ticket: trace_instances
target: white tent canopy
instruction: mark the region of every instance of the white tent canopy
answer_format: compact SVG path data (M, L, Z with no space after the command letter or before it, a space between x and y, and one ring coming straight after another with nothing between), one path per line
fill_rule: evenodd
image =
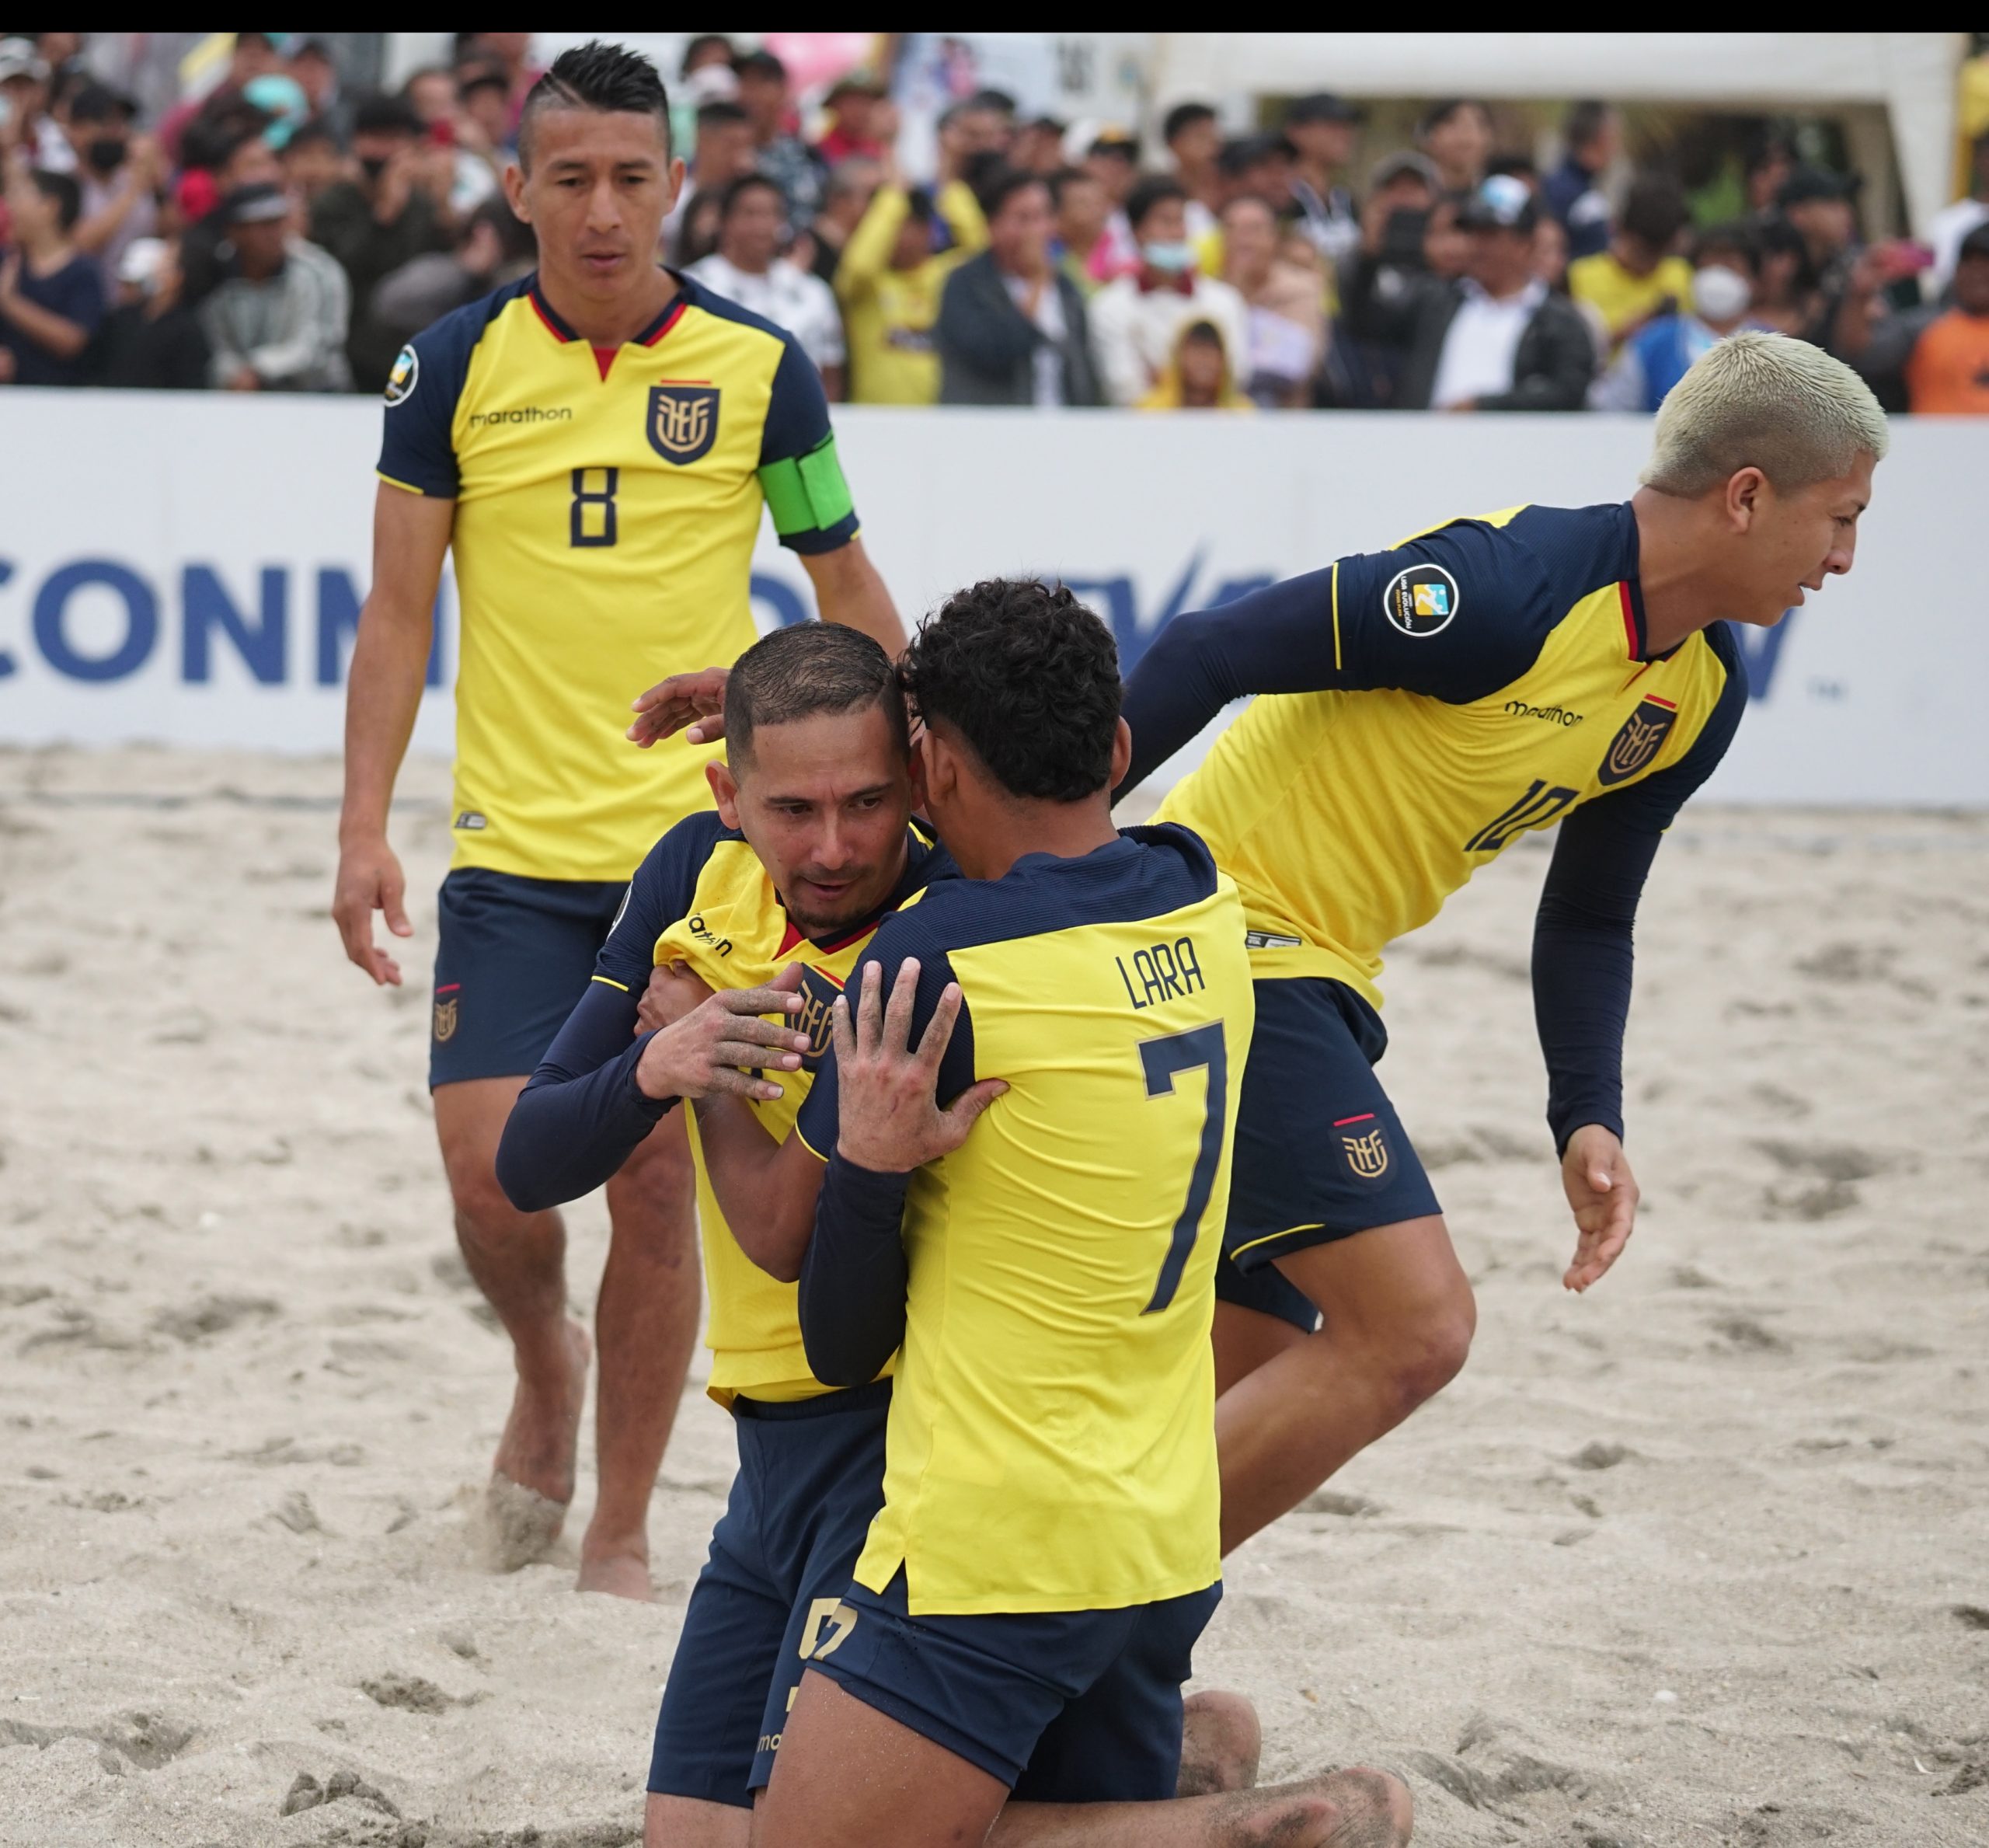
M1956 73L1968 44L1962 33L1468 33L1156 34L1151 76L1155 98L1162 107L1188 97L1246 92L1291 95L1325 89L1352 96L1426 96L1457 94L1518 99L1596 96L1617 102L1678 103L1744 111L1874 104L1887 110L1911 222L1921 235L1949 197L1956 126Z

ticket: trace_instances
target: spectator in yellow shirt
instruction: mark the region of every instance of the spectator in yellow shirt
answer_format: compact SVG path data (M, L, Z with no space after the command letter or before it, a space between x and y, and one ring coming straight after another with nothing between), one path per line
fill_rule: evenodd
M1173 354L1154 387L1138 400L1138 410L1215 410L1249 412L1258 407L1239 386L1222 331L1213 321L1196 320L1184 326L1176 341Z
M939 401L939 364L932 338L942 288L951 271L988 244L987 223L971 190L957 179L943 185L936 196L906 188L891 162L865 214L845 242L834 283L845 316L852 403L931 405Z
M1693 273L1690 264L1674 248L1690 215L1677 183L1664 176L1646 175L1633 182L1607 249L1569 264L1567 273L1569 290L1576 302L1596 312L1604 326L1612 354L1632 334L1657 316L1676 312L1689 302Z

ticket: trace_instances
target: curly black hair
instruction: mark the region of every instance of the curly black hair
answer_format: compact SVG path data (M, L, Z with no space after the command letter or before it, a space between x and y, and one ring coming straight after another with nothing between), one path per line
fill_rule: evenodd
M1019 797L1070 802L1094 795L1106 786L1122 696L1116 648L1110 629L1065 588L1034 580L991 579L956 593L922 624L900 664L900 677L921 720L948 727L963 738L1001 787Z

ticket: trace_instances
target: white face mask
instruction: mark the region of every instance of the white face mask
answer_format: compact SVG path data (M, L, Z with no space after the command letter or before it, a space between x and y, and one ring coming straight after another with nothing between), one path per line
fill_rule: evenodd
M1752 286L1747 277L1723 265L1713 264L1698 270L1693 276L1691 291L1694 308L1702 318L1713 323L1723 323L1743 316L1751 302Z

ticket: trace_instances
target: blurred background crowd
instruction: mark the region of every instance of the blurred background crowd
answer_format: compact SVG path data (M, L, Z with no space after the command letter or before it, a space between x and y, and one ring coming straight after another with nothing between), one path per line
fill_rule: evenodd
M664 71L688 177L660 257L792 331L836 399L862 403L1217 410L1653 410L1698 351L1740 327L1768 328L1823 345L1864 371L1891 410L1989 413L1989 119L1963 143L1953 201L1917 239L1899 236L1897 197L1877 199L1826 120L1733 117L1653 131L1603 99L1524 106L1450 97L1378 110L1332 93L1185 101L1106 117L1040 114L951 40L917 34L838 34L838 54L782 55L783 36L678 40ZM506 204L500 180L546 34L427 34L434 58L399 71L381 34L42 33L0 37L0 382L30 385L378 392L402 343L435 318L531 269L531 239ZM1982 46L1963 81L1989 87Z

